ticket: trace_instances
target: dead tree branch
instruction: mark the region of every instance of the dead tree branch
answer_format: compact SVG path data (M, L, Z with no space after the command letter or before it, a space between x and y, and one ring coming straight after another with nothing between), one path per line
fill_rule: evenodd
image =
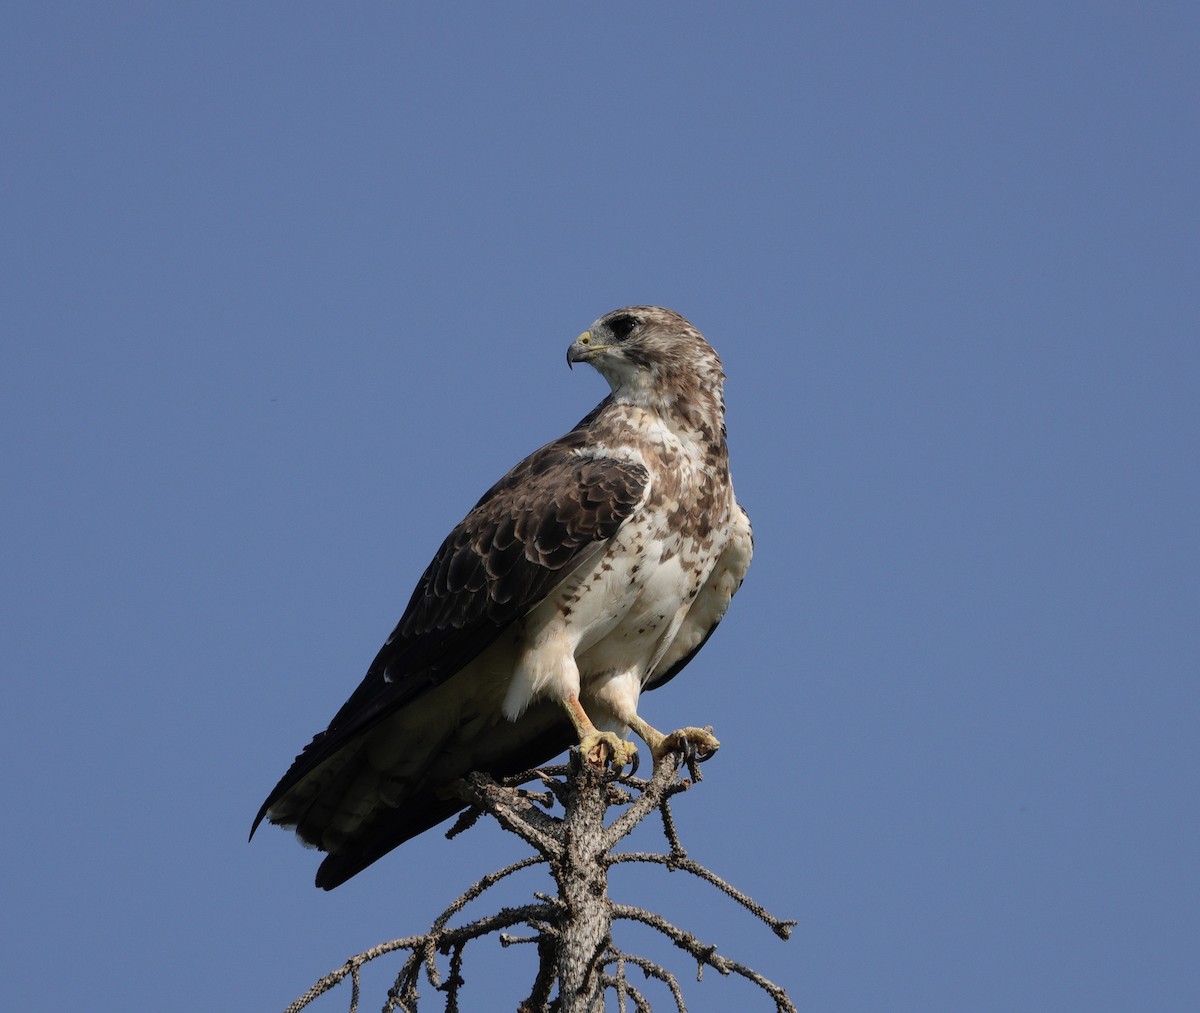
M606 993L614 994L619 1012L651 1013L650 1000L628 978L629 967L666 987L677 1013L687 1013L679 978L654 960L621 950L613 941L613 921L637 921L655 930L697 962L698 978L706 966L744 978L770 996L778 1013L796 1013L784 990L746 965L730 959L659 914L640 907L612 902L608 894L607 871L617 864L642 863L683 871L718 889L785 940L796 922L774 917L757 902L688 856L680 841L669 801L701 780L695 756L678 753L664 757L648 780L593 767L573 753L569 764L498 779L474 772L453 786L469 807L446 835L453 838L487 814L529 844L537 853L481 878L454 900L424 934L392 940L358 954L316 982L284 1012L297 1013L318 997L351 978L350 1013L359 1013L361 966L390 953L409 952L383 1004L384 1013L417 1013L422 981L443 995L442 1010L458 1013L465 947L472 941L496 933L502 945L535 944L539 970L517 1013L602 1013ZM548 866L557 888L557 896L534 892L534 903L506 908L454 927L449 922L470 903L510 875L542 863ZM613 852L613 848L650 814L659 811L668 852ZM607 827L603 819L610 805L625 808ZM545 811L556 802L562 806L562 816ZM522 925L530 934L510 934L507 930ZM541 791L521 787L536 780Z

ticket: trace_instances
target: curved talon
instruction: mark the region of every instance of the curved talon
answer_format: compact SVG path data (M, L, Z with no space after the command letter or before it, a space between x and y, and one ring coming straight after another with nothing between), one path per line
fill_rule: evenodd
M580 741L579 748L582 758L591 765L600 768L610 765L619 769L632 762L637 752L636 747L633 743L623 740L613 732L602 732L598 730L584 735Z
M665 735L656 751L659 756L679 751L686 757L695 756L696 760L702 762L710 758L718 751L720 743L708 728L685 727Z

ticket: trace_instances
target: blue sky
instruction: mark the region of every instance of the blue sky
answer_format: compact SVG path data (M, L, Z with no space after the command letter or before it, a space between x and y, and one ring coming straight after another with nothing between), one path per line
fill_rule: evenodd
M733 477L755 524L758 558L724 625L686 674L643 702L657 726L713 723L724 747L677 813L690 853L800 925L789 944L678 877L614 875L614 896L657 908L785 985L803 1011L1193 1010L1200 1007L1200 817L1198 795L1200 277L1200 14L1189 4L471 4L33 4L13 1L0 30L2 433L0 570L6 1006L192 1010L281 1008L350 952L423 929L461 887L522 850L487 826L453 843L426 834L329 896L311 887L317 857L274 828L245 844L252 815L290 759L354 688L444 533L507 466L577 421L606 391L598 375L565 369L564 348L593 318L624 303L662 303L692 318L726 359ZM511 1008L528 983L531 956L482 942L466 964L468 1009ZM710 974L687 992L691 1011L769 1008L752 990ZM368 1008L381 1004L387 973L367 978ZM546 887L535 875L505 899Z

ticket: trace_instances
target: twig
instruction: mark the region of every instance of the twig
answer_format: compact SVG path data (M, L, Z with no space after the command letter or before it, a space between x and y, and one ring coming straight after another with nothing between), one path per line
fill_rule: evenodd
M692 874L716 887L770 927L779 938L786 940L790 938L791 931L797 924L795 920L785 920L773 916L754 900L702 865L678 854L664 854L640 852L636 853L621 853L608 856L609 865L638 862L663 865L672 870L678 869Z
M668 938L678 947L694 957L698 964L697 979L701 979L704 966L711 966L723 975L735 973L758 985L776 1001L777 1009L789 1013L796 1013L795 1007L791 1003L783 989L747 966L717 954L715 945L706 944L661 916L641 908L628 905L613 905L612 914L613 919L626 919L639 921L655 929Z
M696 753L680 751L661 758L650 778L601 771L582 763L574 752L568 765L534 769L500 778L474 772L450 787L469 806L446 835L453 838L487 814L531 845L537 853L482 877L454 900L424 934L392 940L358 954L315 983L284 1012L296 1013L349 977L351 981L350 1013L359 1011L361 966L387 954L406 950L408 954L387 995L384 1012L418 1013L420 979L442 993L445 1013L459 1012L466 944L495 933L504 947L530 942L537 946L538 971L517 1013L591 1013L602 1008L604 993L613 992L620 1012L631 1002L636 1013L652 1013L649 998L627 978L631 966L667 988L678 1013L687 1013L683 993L676 975L655 961L622 951L612 940L612 921L638 921L656 930L697 962L698 977L705 966L746 979L769 995L778 1013L797 1013L784 989L745 965L728 958L661 915L633 905L615 904L608 897L607 870L615 865L639 862L684 871L715 887L768 926L780 939L787 939L796 922L777 918L747 895L687 855L668 801L701 780ZM458 926L449 924L465 907L507 876L539 864L546 864L557 885L556 895L534 890L534 903L501 909ZM668 851L612 853L611 849L653 811L659 811ZM603 821L608 807L625 808L607 827ZM556 801L564 808L561 816L545 812ZM515 926L524 926L532 935L509 933ZM520 786L537 781L542 790L531 791ZM439 968L439 957L448 958L445 975ZM685 766L691 780L679 776Z

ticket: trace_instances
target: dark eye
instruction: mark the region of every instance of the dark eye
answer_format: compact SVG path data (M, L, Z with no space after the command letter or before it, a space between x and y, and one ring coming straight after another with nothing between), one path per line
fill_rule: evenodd
M621 341L625 340L637 325L638 321L635 317L628 315L621 315L611 319L609 322L610 329L616 341Z

